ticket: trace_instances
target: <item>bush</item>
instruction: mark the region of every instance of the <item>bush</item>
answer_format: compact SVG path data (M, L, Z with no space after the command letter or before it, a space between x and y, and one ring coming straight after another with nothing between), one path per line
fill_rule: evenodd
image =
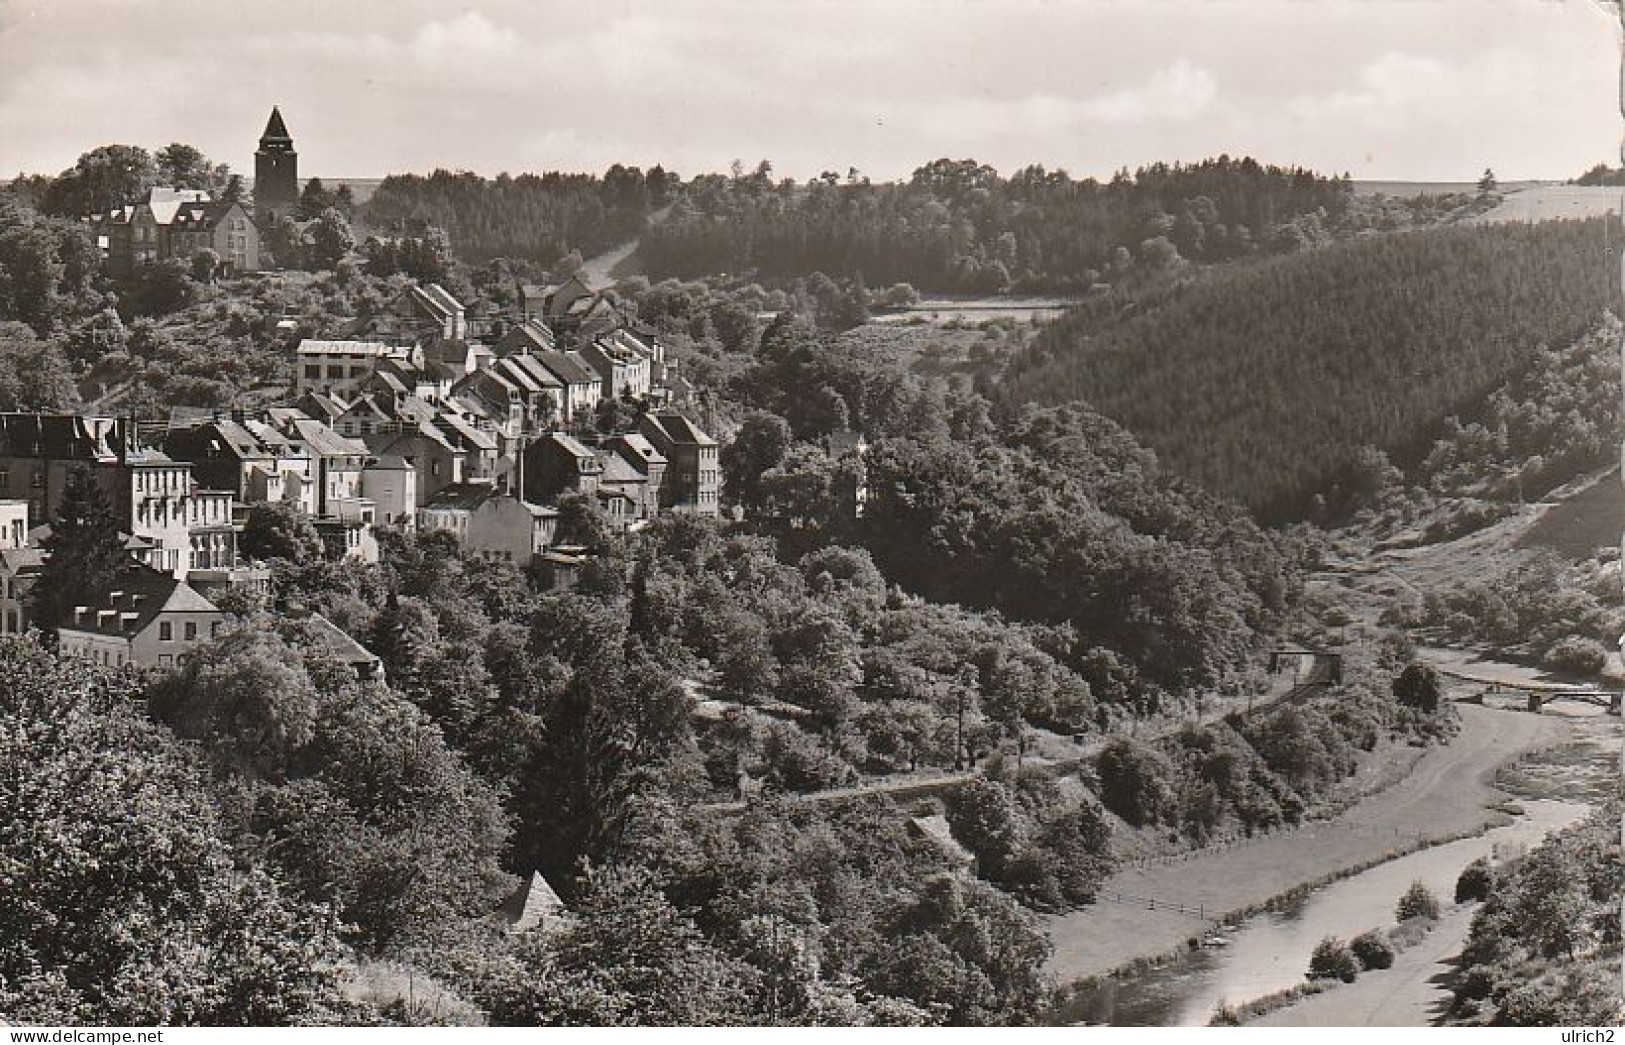
M1117 739L1108 743L1097 758L1096 768L1101 786L1100 796L1105 806L1134 827L1160 823L1174 811L1176 800L1174 789L1175 771L1167 759L1152 747L1128 739Z
M1604 646L1595 639L1570 634L1560 639L1549 648L1544 658L1546 665L1557 670L1583 675L1595 675L1607 664L1607 652Z
M1333 937L1326 937L1315 947L1307 974L1308 979L1338 979L1346 983L1355 982L1361 965L1347 944Z
M1456 903L1483 901L1488 898L1494 877L1487 860L1482 857L1467 865L1459 876L1455 888L1454 898Z
M1392 688L1396 699L1402 704L1431 714L1437 710L1441 692L1441 686L1437 671L1432 666L1414 661L1394 680Z
M1375 930L1370 930L1353 939L1350 944L1350 950L1363 970L1386 969L1392 965L1396 954L1390 943Z
M1397 920L1403 922L1416 918L1438 919L1440 912L1439 899L1418 879L1413 883L1399 900L1396 911Z

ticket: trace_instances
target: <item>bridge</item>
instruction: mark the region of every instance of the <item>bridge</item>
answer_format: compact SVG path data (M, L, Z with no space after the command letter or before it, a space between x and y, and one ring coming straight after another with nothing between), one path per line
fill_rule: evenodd
M1625 695L1618 691L1609 692L1591 688L1548 690L1527 690L1527 708L1530 712L1538 714L1546 703L1557 701L1567 701L1590 704L1604 708L1606 714L1617 717L1622 715L1622 699Z
M1561 701L1586 704L1602 708L1608 716L1620 717L1622 712L1622 700L1625 696L1621 691L1608 691L1593 687L1555 685L1491 683L1481 691L1457 699L1467 703L1482 704L1488 696L1524 694L1528 712L1539 714L1546 704Z

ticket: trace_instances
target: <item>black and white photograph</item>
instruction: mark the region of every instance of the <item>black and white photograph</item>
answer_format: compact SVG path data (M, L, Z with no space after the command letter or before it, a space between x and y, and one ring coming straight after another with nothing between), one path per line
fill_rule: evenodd
M1547 1028L1546 1041L1606 1043L1624 1022L1625 610L1625 0L0 0L0 1043L166 1043L356 1040L362 1027L477 1041L501 1028L998 1028L1183 1037L1207 1028Z

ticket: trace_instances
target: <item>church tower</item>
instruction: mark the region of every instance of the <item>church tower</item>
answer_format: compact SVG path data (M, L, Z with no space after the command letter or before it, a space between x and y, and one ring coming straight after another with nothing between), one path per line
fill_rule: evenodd
M278 108L273 108L255 156L255 181L254 185L255 221L263 229L268 228L270 222L295 212L299 197L299 184L297 170L297 153Z

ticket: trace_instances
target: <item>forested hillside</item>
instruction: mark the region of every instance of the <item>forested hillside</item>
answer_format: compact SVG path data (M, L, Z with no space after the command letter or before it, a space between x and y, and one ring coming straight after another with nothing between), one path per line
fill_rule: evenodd
M500 256L549 264L574 250L590 256L639 235L651 205L660 206L668 195L673 177L657 167L646 172L617 165L601 176L562 173L499 175L491 180L466 172L438 170L429 175L393 175L384 180L359 213L365 224L384 230L424 222L444 229L461 259L478 263Z
M1297 168L1281 168L1222 157L1191 166L1156 164L1102 183L1031 165L1006 178L975 160L939 160L919 168L906 183L873 184L853 173L844 182L831 172L804 186L788 180L774 184L767 163L750 176L693 178L669 220L647 234L639 251L651 275L689 277L719 272L756 271L766 278L786 278L814 271L845 275L859 274L870 283L908 282L935 291L998 292L1011 287L1077 289L1129 264L1147 240L1191 258L1222 259L1320 242L1349 215L1351 183Z
M1122 286L1092 299L1051 326L1013 367L1004 393L1010 402L1059 403L1082 399L1134 432L1173 470L1247 504L1267 520L1302 516L1317 493L1333 499L1353 481L1364 446L1424 451L1445 417L1469 409L1548 346L1567 346L1618 302L1618 288L1604 252L1621 241L1617 220L1442 228L1412 234L1364 237L1316 252Z

